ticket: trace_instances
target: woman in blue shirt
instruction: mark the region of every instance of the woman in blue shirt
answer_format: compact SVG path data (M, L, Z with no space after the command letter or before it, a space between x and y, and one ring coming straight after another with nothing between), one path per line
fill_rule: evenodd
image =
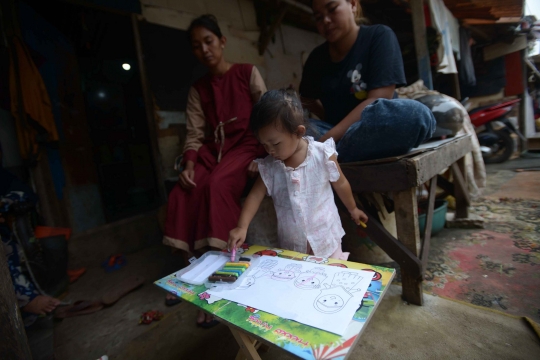
M312 134L322 142L332 136L336 142L340 162L360 161L399 155L407 152L431 137L436 125L435 119L429 109L417 101L396 99L395 88L406 84L400 48L395 35L391 29L383 25L358 25L356 19L361 12L359 0L313 0L312 6L318 31L327 41L313 50L304 67L300 89L303 105L323 121L310 120Z

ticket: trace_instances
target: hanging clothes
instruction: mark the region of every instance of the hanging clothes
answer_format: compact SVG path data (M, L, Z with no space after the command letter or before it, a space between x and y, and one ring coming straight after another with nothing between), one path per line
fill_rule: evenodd
M38 156L38 142L43 142L58 141L59 137L53 116L51 102L42 78L30 55L28 50L24 43L15 36L12 40L10 50L10 60L9 79L11 102L11 112L15 119L17 134L21 155L26 160L30 160ZM25 114L24 118L21 118L20 107Z
M470 86L476 86L476 79L473 61L471 52L471 48L469 42L471 37L470 35L470 31L464 27L460 27L459 34L460 44L460 54L461 56L459 64L459 80L461 85Z
M442 0L429 0L429 5L431 13L431 18L434 26L441 35L442 39L438 51L438 56L441 60L439 65L437 71L444 74L457 73L457 68L454 56L454 49L459 49L459 42L458 38L459 34L458 30L459 26L457 21L452 14L447 8Z

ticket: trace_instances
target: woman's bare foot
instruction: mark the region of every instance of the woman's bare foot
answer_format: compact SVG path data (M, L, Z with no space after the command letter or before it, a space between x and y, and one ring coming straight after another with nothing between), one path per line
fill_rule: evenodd
M61 302L60 300L53 298L49 296L39 295L32 300L32 301L22 308L23 311L39 315L44 315L53 311Z

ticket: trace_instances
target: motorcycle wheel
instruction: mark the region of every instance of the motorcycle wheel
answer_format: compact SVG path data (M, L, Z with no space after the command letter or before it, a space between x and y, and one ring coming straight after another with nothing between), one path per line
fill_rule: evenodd
M497 130L493 132L499 137L497 143L491 146L492 153L488 155L483 155L484 161L486 164L501 163L506 161L510 158L513 153L514 149L514 141L509 132L504 130Z

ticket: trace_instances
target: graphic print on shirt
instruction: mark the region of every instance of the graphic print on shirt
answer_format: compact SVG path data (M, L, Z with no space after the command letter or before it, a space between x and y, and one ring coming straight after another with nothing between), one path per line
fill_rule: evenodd
M289 264L283 269L279 269L272 274L271 279L279 281L289 281L297 277L299 273L300 273L302 269L302 265L298 264Z
M278 261L273 259L266 259L258 266L254 268L252 273L248 276L245 279L240 286L238 286L237 290L245 290L252 286L255 283L256 279L265 276L271 276L272 274L271 269L276 265Z
M327 274L324 272L324 268L318 267L311 270L302 273L295 279L294 284L297 288L304 290L309 290L316 289L320 288L323 281L327 278Z
M360 78L362 77L360 71L362 68L362 64L360 63L356 65L355 69L351 70L347 73L347 77L350 79L351 83L350 93L354 95L358 100L364 100L367 96L367 84Z

